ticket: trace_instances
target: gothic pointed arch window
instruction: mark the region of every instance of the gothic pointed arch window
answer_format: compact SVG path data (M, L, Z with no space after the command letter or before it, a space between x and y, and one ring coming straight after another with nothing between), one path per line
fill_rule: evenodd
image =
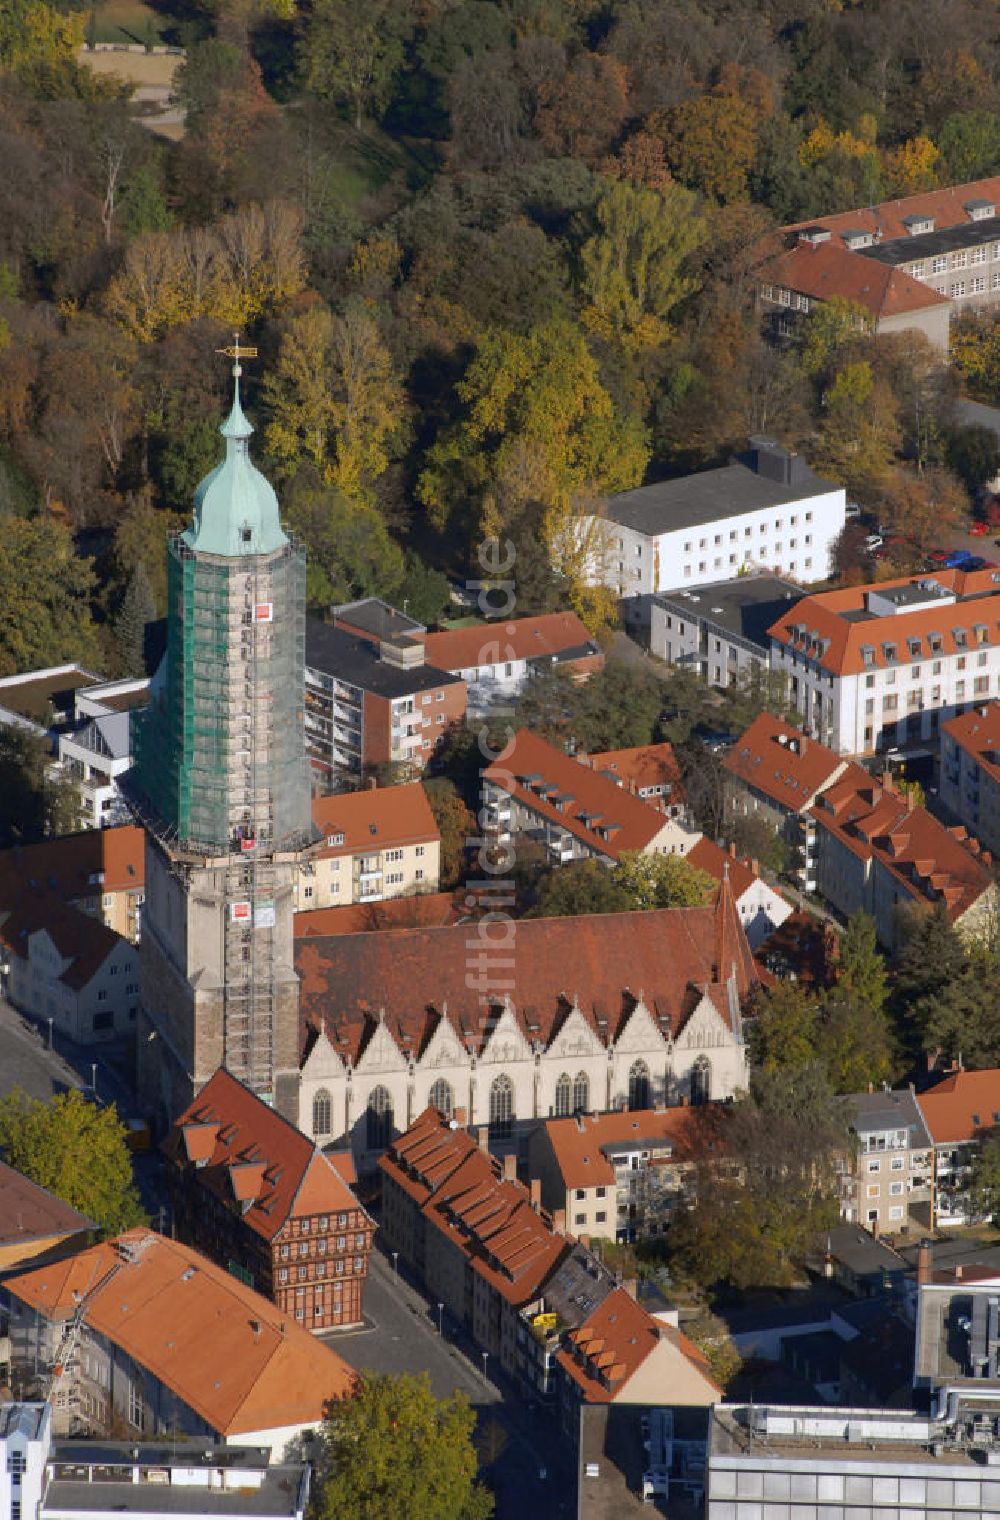
M503 1073L494 1078L490 1088L489 1103L489 1117L490 1127L496 1138L505 1138L510 1134L514 1117L514 1095L513 1082L507 1074Z
M320 1089L314 1094L312 1109L312 1129L314 1136L325 1136L330 1134L332 1130L332 1101L330 1093L325 1089Z
M437 1108L447 1119L452 1117L454 1105L454 1098L452 1086L446 1079L440 1078L434 1082L430 1090L429 1097L430 1104Z
M367 1105L367 1144L370 1149L384 1149L391 1142L393 1130L393 1108L391 1095L385 1087L378 1085L370 1093Z
M695 1063L692 1069L690 1081L690 1095L692 1105L709 1103L711 1096L711 1064L707 1057L702 1056Z
M639 1059L634 1062L629 1071L628 1086L628 1106L630 1110L641 1110L649 1107L650 1090L650 1080L648 1064L644 1060Z
M572 1102L574 1114L585 1113L589 1108L589 1078L585 1072L579 1071L574 1079L572 1087Z
M571 1113L572 1087L569 1075L565 1072L560 1075L555 1088L555 1105L554 1112L557 1117L565 1117Z

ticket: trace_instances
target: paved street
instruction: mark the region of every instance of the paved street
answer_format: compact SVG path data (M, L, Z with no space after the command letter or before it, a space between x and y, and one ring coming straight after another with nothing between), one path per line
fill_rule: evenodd
M443 1318L444 1336L438 1336L438 1313L402 1275L395 1279L392 1264L376 1250L372 1257L364 1305L370 1325L363 1330L323 1337L353 1367L391 1373L428 1370L435 1395L441 1397L460 1389L469 1399L478 1414L477 1440L483 1466L483 1475L496 1495L496 1520L547 1520L569 1515L573 1473L564 1453L557 1457L554 1423L548 1411L526 1406L514 1389L495 1385L490 1357L483 1378L481 1355L445 1312Z
M19 1015L6 1000L0 999L0 1096L17 1088L44 1102L71 1087L82 1088L88 1084L58 1050L47 1050L47 1035Z

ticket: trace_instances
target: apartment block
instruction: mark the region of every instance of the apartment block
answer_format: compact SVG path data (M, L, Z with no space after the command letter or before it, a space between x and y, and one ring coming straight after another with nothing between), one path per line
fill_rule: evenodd
M378 788L372 785L357 792L321 796L313 799L313 822L323 841L301 864L295 887L295 910L314 910L370 903L416 894L437 892L440 876L440 834L421 782Z
M977 1216L970 1194L971 1169L982 1135L1000 1126L1000 1069L970 1072L960 1070L950 1074L917 1098L919 1109L933 1145L933 1183L931 1224L934 1228L973 1223Z
M394 764L424 769L450 730L464 720L467 704L465 681L425 662L423 646L408 634L386 639L375 647L369 639L347 629L310 618L306 624L305 714L306 744L315 791L330 792L358 786L370 768Z
M520 729L500 758L490 764L483 773L483 795L487 834L502 844L519 832L539 841L555 863L592 858L614 862L625 852L684 855L699 837L602 774L526 729Z
M994 856L1000 851L1000 703L994 701L965 712L942 725L939 784L940 801Z
M765 438L752 438L747 453L724 467L625 491L609 498L604 518L585 520L584 531L599 543L588 572L591 583L606 585L633 608L632 620L650 621L643 609L652 595L674 588L704 586L760 569L801 582L822 580L830 573L832 548L844 525L846 504L844 489L815 475L802 457Z
M685 586L653 596L649 603L650 652L671 665L693 670L704 682L721 688L740 684L769 670L770 644L769 629L787 606L801 600L803 587L788 580L761 572L727 578L688 590Z
M71 731L58 734L58 756L63 769L76 783L80 793L84 826L100 828L130 823L130 814L119 784L132 764L130 713L148 703L149 680L142 678L81 687L74 694L74 721Z
M934 1166L933 1145L916 1098L911 1090L861 1093L843 1099L858 1149L845 1159L840 1176L840 1215L847 1223L861 1223L873 1234L907 1234L912 1224L921 1229L929 1226ZM914 1220L910 1213L915 1207L919 1216Z
M681 771L672 747L668 742L661 742L610 751L586 753L578 749L575 758L647 803L674 817L679 816L684 798Z
M786 676L789 701L801 716L807 733L841 755L865 756L906 747L938 748L941 724L968 709L982 705L1000 692L1000 570L988 568L969 572L949 570L809 595L783 612L770 629L772 669Z
M142 830L131 823L47 839L31 845L15 846L0 853L0 909L14 907L26 887L52 892L64 902L101 921L108 928L131 942L139 941L145 890L144 834Z

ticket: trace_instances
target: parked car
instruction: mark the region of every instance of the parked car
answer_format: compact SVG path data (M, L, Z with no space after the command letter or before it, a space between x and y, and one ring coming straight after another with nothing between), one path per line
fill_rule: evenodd
M866 536L864 543L865 552L871 553L882 547L884 541L881 534L873 533Z
M952 551L948 556L944 563L946 568L967 568L968 561L972 560L974 556L969 550L961 549Z
M946 549L937 548L929 552L928 559L932 564L945 565L948 560L950 551Z
M989 526L987 522L983 521L976 521L971 524L969 531L970 535L978 537L986 535L989 531Z

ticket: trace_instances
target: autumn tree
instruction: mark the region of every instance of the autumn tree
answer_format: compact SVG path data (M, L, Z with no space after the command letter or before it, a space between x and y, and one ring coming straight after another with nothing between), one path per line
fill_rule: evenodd
M125 1129L114 1106L99 1108L74 1088L43 1103L16 1089L0 1100L0 1152L7 1163L88 1217L103 1234L112 1235L146 1222L132 1174Z
M925 554L943 536L960 527L968 513L968 500L962 487L949 470L930 466L919 474L902 468L892 471L884 481L881 498L880 517L897 533L913 542L920 554Z
M303 61L307 85L317 96L350 106L356 129L360 130L366 117L381 118L389 104L398 74L403 66L405 45L412 32L412 7L403 0L369 0L361 8L346 0L319 0L313 5L303 48Z
M623 65L611 56L581 52L561 77L544 79L538 92L535 127L544 149L554 155L565 155L595 166L615 142L628 113L627 73Z
M329 1403L322 1431L327 1458L314 1501L318 1520L428 1520L488 1520L493 1511L493 1498L477 1477L478 1462L473 1441L475 1415L464 1395L457 1392L444 1401L433 1397L428 1374L362 1374L351 1399Z
M754 1065L764 1071L771 1071L810 1066L817 1062L817 1039L820 1011L817 998L798 982L779 980L765 991L749 1027L751 1052Z
M283 516L307 550L307 596L309 605L321 612L333 605L372 595L398 601L406 573L403 552L390 535L380 515L368 505L350 501L336 485L329 484L310 466L303 467L290 481L283 495Z
M599 334L640 348L664 343L674 310L697 285L688 258L705 236L705 225L695 210L695 196L675 184L658 191L637 188L622 179L601 190L594 208L595 232L581 247L585 324Z
M589 858L546 869L536 879L534 890L536 902L530 916L543 917L563 917L586 914L627 912L634 906L627 891L603 862Z
M625 891L633 908L643 910L658 908L699 906L714 898L719 884L711 875L695 867L682 856L625 852L611 870L614 879Z
M863 500L868 500L884 486L891 472L900 436L896 401L888 385L878 378L866 359L848 361L837 370L822 397L822 419L818 445L813 461L814 467L824 475L843 482L851 493Z
M662 139L667 164L676 178L692 189L723 202L742 200L747 198L747 177L755 158L759 114L750 102L735 94L703 94L656 112L650 119L650 128Z
M443 891L457 886L463 877L467 848L476 833L475 821L453 782L445 778L432 778L423 782L425 792L441 836L440 884Z
M995 172L1000 163L1000 116L997 112L974 109L957 111L945 120L937 133L937 144L944 167L943 183L967 183Z

